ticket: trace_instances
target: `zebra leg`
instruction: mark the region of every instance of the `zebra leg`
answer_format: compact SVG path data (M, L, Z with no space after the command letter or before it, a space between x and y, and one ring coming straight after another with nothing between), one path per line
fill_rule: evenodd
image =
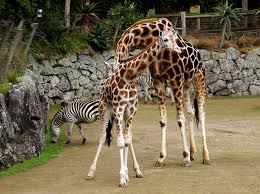
M190 140L190 159L193 160L195 159L196 147L194 135L194 122L193 124L194 116L195 116L194 109L191 105L190 98L189 88L185 88L184 91L184 105L187 116L188 122L187 126L189 130Z
M171 102L172 106L175 102L174 96L172 90L168 87L166 87L166 90L168 94L170 94L171 99L172 103Z
M68 122L67 125L67 140L65 144L69 144L71 142L71 138L73 126L73 123L72 122Z
M85 144L86 142L86 137L84 131L82 130L81 123L78 123L77 126L80 134L82 138L82 144Z
M145 97L144 103L145 103L146 105L147 101L148 95L150 98L149 93L148 87L145 87L144 85Z
M159 106L160 112L160 117L161 135L161 151L159 157L156 162L155 165L157 167L163 166L165 165L164 161L166 157L166 141L167 123L167 115L165 103L165 88L162 84L162 83L157 80L153 80L153 84L156 92L157 94L157 98Z
M100 108L101 111L100 112L101 125L100 132L99 143L97 151L93 162L89 170L88 174L86 178L86 180L92 180L94 176L94 173L96 169L96 165L101 151L106 139L106 126L109 119L110 113L106 108L107 107L104 107L103 103L101 103ZM104 109L106 110L101 110Z

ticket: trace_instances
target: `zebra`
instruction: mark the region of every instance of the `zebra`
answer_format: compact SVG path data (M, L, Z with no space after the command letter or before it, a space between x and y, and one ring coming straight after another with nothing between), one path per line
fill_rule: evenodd
M50 133L50 137L51 143L56 143L57 141L61 125L66 122L67 124L67 140L65 144L69 144L71 141L71 136L74 122L76 124L80 134L82 138L82 144L86 144L86 138L81 126L81 123L91 123L99 119L99 109L98 111L99 101L97 100L93 100L88 102L76 101L60 109L54 116L51 122Z
M152 89L153 89L153 80L150 74L146 75L147 74L142 74L137 80L137 85L138 83L141 87L141 88L145 93L145 98L144 103L147 103L147 98L153 102L155 102L152 98L150 93L149 90ZM172 88L170 88L166 86L165 89L166 89L166 93L168 93L169 94L171 98L172 104L175 102L173 93L171 89Z

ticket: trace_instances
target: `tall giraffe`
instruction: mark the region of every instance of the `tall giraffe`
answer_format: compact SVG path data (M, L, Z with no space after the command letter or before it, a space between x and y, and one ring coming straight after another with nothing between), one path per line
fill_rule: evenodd
M101 123L101 131L98 149L94 160L89 171L87 179L93 179L95 168L96 170L96 165L100 152L105 141L110 142L111 129L106 132L106 124L113 116L115 125L116 123L118 137L117 138L117 146L119 147L120 153L120 187L126 187L129 179L128 174L127 161L129 144L132 147L132 135L131 131L133 118L137 110L138 98L138 94L135 82L138 76L145 71L146 68L157 61L157 56L163 48L170 48L180 53L180 50L174 41L177 36L171 31L165 31L158 37L145 49L137 55L128 59L123 60L119 60L117 67L103 83L101 89L99 100L99 107Z
M168 49L163 49L157 57L157 61L150 65L149 69L153 79L153 83L157 95L160 113L160 122L162 134L162 145L160 155L155 164L155 166L163 166L166 155L166 140L167 118L165 103L165 89L164 84L172 88L175 97L177 113L177 121L181 131L183 146L183 166L188 166L191 164L190 160L194 160L195 156L196 148L193 129L193 117L196 116L196 121L201 123L203 142L203 164L210 164L209 155L206 142L205 123L205 113L204 109L205 99L205 71L202 65L199 52L194 47L191 43L185 40L180 36L178 35L177 45L181 48L182 52L179 54ZM171 30L175 31L170 21L165 18L157 18L155 19L142 20L132 25L125 31L118 42L115 57L115 61L118 62L119 60L127 57L129 52L133 47L141 45L145 46L158 37L159 33L165 30ZM187 111L188 125L190 135L190 149L189 151L186 139L184 109ZM195 112L191 105L190 100L189 87L193 84L196 96L194 102Z

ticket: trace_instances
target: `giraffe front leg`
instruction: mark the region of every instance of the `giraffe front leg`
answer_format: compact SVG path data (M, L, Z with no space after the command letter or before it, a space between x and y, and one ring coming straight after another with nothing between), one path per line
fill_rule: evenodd
M96 169L96 165L101 151L106 139L106 125L108 121L110 116L110 112L107 110L106 109L105 105L101 101L100 106L100 113L101 125L100 130L99 143L97 151L94 159L87 175L86 180L92 180L94 176L94 173Z
M115 119L114 121L117 127L118 138L117 139L117 147L119 148L120 158L120 180L119 187L127 188L127 179L125 165L126 164L125 161L125 142L126 144L125 139L123 133L123 115L125 107L117 107L114 109L115 115Z
M160 167L165 165L164 161L166 157L166 141L167 123L167 116L165 102L165 87L159 82L155 80L154 80L153 84L156 92L157 94L158 102L160 111L160 115L161 119L160 118L161 134L161 150L160 155L155 164L156 167Z

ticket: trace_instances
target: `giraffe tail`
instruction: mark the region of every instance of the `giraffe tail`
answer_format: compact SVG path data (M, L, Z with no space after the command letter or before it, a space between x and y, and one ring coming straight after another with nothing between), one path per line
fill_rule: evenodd
M112 132L114 117L112 113L106 127L106 138L105 142L109 147L112 141Z
M200 122L199 118L199 114L198 103L196 96L194 99L194 103L195 117L196 123L198 128L199 121Z

